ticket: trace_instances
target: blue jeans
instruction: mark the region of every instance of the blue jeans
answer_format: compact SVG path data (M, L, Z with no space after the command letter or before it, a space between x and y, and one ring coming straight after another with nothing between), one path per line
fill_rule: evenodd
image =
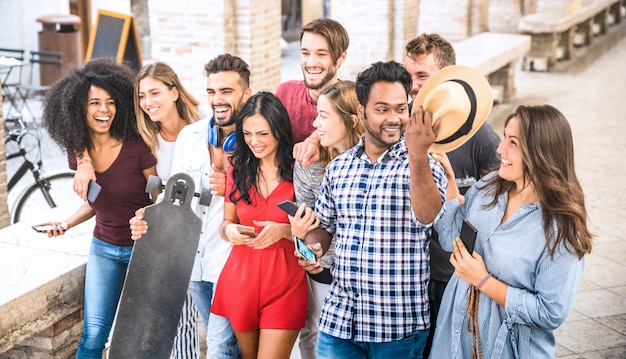
M93 236L86 267L84 301L84 322L82 334L77 353L76 358L80 359L87 358L94 358L101 359L103 351L111 330L132 250L132 246L117 246L101 241Z
M207 336L207 359L236 359L241 358L241 353L233 330L227 318L210 313L212 302L214 295L214 283L205 281L190 281L189 290L198 309L205 323Z
M316 350L316 355L317 359L356 359L361 358L376 359L399 358L421 359L425 341L428 334L428 330L418 330L409 336L400 340L380 343L370 342L359 342L349 339L340 339L329 335L320 331L318 333L318 342Z

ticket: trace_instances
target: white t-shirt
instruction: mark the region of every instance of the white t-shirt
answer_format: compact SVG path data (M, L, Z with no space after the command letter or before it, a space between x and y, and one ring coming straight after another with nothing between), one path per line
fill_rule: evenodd
M156 152L157 156L157 163L156 167L157 173L160 178L165 184L169 178L171 174L172 161L174 152L175 141L171 142L164 140L160 133L157 135L159 146Z

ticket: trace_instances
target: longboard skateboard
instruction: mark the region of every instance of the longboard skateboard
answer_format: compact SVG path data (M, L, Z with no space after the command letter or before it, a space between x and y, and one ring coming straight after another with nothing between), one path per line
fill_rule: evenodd
M186 295L201 231L201 220L190 207L194 195L200 196L205 205L206 201L202 196L194 193L195 185L192 178L188 174L180 173L170 177L165 187L165 194L162 201L145 208L143 218L148 222L149 230L134 245L117 313L109 354L109 359L148 359L169 358ZM152 177L146 188L146 192L153 192L154 182Z

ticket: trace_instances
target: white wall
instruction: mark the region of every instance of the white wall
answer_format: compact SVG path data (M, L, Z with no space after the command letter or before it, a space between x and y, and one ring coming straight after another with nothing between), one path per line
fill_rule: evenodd
M66 0L0 0L0 24L2 24L2 30L0 33L0 47L23 48L28 51L38 49L38 33L41 29L41 24L35 20L39 17L46 15L65 14L69 14L69 2Z
M98 9L102 9L120 13L127 14L131 14L131 5L130 0L91 0L91 12L92 14L91 19L91 23L95 24Z
M38 43L38 32L41 31L41 24L35 20L40 16L51 15L65 15L69 14L69 0L0 0L0 24L2 24L2 28L0 32L0 47L19 48L23 48L27 51L36 50L39 48ZM117 12L129 14L131 10L130 0L91 0L92 24L95 23L96 14L98 9L101 8Z

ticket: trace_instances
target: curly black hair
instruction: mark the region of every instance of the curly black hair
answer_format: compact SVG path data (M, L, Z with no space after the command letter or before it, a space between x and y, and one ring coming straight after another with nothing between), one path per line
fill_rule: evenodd
M43 103L43 113L42 122L43 126L49 133L51 138L62 148L70 154L82 153L86 149L93 149L92 135L86 121L87 113L88 94L91 86L95 86L106 90L115 101L116 109L115 121L111 122L110 135L117 140L126 141L140 138L138 132L133 103L134 79L135 75L130 67L118 63L114 58L98 58L90 61L81 67L70 70L68 74L53 85L47 93Z
M250 97L236 117L236 149L229 158L230 162L233 167L232 175L234 180L235 187L229 195L232 202L235 203L241 200L248 204L253 203L249 192L252 185L256 186L259 162L245 142L243 131L243 122L252 115L259 114L265 118L270 125L271 133L278 142L276 161L280 178L293 183L293 169L294 159L292 155L293 151L293 141L291 135L291 127L288 114L284 106L276 96L269 92L260 92ZM239 198L235 195L239 189Z

